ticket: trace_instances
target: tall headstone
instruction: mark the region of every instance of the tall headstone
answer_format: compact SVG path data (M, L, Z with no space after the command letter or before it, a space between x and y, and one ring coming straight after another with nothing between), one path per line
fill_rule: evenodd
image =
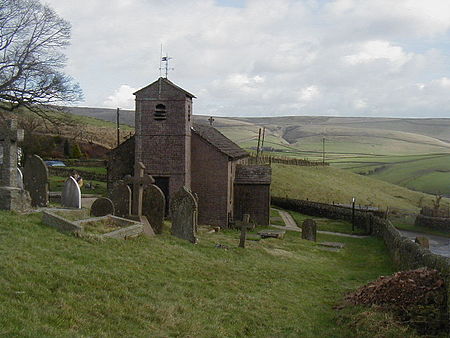
M241 230L239 247L244 248L245 248L246 236L247 229L250 228L250 215L248 214L244 214L243 216L243 220L241 226Z
M7 120L5 125L0 126L0 144L3 156L0 173L0 209L5 210L9 210L24 211L30 208L31 204L30 197L26 190L19 188L17 180L18 174L17 168L18 156L18 150L17 143L23 140L23 130L17 128L17 121L13 120Z
M154 230L156 234L161 234L163 228L165 209L165 198L164 194L160 188L155 185L150 185L144 189L143 195L142 208L142 214L147 217L148 220Z
M37 155L34 155L27 158L24 169L24 183L25 189L30 193L32 206L39 207L44 207L48 206L49 198L49 179L48 170L46 165L42 158Z
M108 198L113 202L115 211L115 215L121 217L128 217L131 213L131 189L127 184L122 181L118 181L114 183L113 187L109 193Z
M81 208L81 191L79 186L76 180L71 176L70 176L65 182L62 192L61 201L61 205L65 207L72 208Z
M312 219L307 219L303 222L302 227L302 239L305 239L311 241L316 241L317 230L317 226L316 222Z
M140 222L144 224L144 234L148 236L152 236L156 234L155 233L152 226L147 218L142 212L143 199L143 195L144 189L156 182L152 179L154 178L144 173L145 167L141 161L135 164L134 176L127 175L124 180L127 183L133 184L132 212L129 218Z
M192 193L186 187L182 187L175 195L172 199L170 207L172 219L172 224L171 233L175 236L189 241L194 244L198 241L196 236L197 230L198 204L196 199Z

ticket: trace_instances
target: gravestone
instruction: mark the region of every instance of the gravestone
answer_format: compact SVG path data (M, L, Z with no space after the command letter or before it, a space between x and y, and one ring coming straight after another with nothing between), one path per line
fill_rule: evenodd
M415 239L415 243L416 243L423 248L429 249L429 239L427 237L423 236L417 236Z
M95 200L91 206L90 215L96 217L100 217L108 215L114 215L114 205L112 201L110 199L102 197Z
M248 214L244 214L243 216L243 220L241 226L241 230L239 247L244 248L245 248L246 234L247 231L250 226L251 226L250 221L250 215Z
M143 195L144 189L156 182L150 175L145 174L145 167L142 162L135 163L134 172L134 176L127 175L124 180L127 183L133 184L132 212L128 218L138 221L144 224L144 234L148 236L152 236L156 234L153 229L146 216L142 214L143 199Z
M311 219L307 219L303 222L302 227L302 239L305 239L311 241L316 241L317 229L317 225L315 221Z
M81 193L80 188L78 184L75 179L71 176L65 181L65 183L62 191L61 200L61 205L65 207L72 208L81 208Z
M25 189L30 193L32 206L39 207L44 207L48 206L49 198L49 179L48 170L46 165L42 158L37 155L34 155L27 158L24 169L24 183Z
M197 243L197 239L196 235L197 231L198 204L196 199L192 193L187 188L183 186L175 195L172 199L170 207L172 219L172 223L171 234L179 238L187 240L194 244Z
M24 189L24 180L22 172L19 167L18 169L17 167L17 178L16 176L17 187L20 189Z
M0 145L2 149L2 161L0 173L0 209L5 210L25 211L31 208L31 200L27 191L18 187L18 175L17 167L18 159L18 148L17 143L23 140L23 130L17 128L17 121L13 120L7 120L5 125L0 126Z
M154 230L154 232L161 235L164 221L165 207L165 198L164 194L160 188L152 184L147 187L144 191L143 195L142 210L142 214L147 217L148 220Z
M114 183L113 187L109 193L108 198L112 201L114 205L115 215L117 216L127 218L131 213L131 189L127 184L122 181L118 181Z
M261 230L263 231L259 231L258 234L262 239L268 238L272 238L283 239L286 232L287 231L279 230Z

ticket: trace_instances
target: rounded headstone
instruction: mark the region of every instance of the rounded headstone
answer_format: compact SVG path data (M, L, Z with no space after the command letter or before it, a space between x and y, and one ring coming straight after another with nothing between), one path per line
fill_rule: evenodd
M146 216L152 227L157 234L161 234L163 226L164 221L165 207L165 198L164 194L160 188L154 185L151 185L145 188L143 195L142 210L143 215Z
M37 155L34 155L27 158L24 169L23 176L24 187L30 194L32 206L39 207L47 207L49 200L49 186L48 170L46 165L42 158Z
M90 214L91 216L98 217L109 215L114 215L114 205L112 201L110 199L101 197L103 198L99 198L94 201L91 207Z
M61 201L61 205L65 207L72 208L81 208L81 193L80 188L78 184L75 179L71 176L65 181L65 183L62 192Z
M131 212L131 189L127 184L122 181L117 181L108 195L108 198L113 202L115 211L115 215L121 217L128 217Z

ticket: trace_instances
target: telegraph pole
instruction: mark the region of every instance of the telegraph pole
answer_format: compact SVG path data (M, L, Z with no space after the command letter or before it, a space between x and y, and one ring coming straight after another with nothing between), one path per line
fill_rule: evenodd
M120 125L119 114L120 108L117 108L116 113L116 118L117 134L117 146L121 145L120 144Z
M260 156L262 157L263 150L264 146L265 132L265 127L263 127L262 138L261 147Z
M325 164L325 139L323 136L322 143L322 162L324 166Z
M258 163L260 148L261 132L261 127L259 130L258 142L257 147L256 162L257 163Z

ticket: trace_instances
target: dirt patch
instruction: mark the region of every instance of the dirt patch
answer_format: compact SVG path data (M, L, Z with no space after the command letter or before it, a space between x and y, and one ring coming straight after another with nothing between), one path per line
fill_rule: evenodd
M360 304L367 305L374 305L379 306L385 310L392 311L399 320L413 327L421 334L437 334L443 332L448 329L448 322L447 291L444 280L437 270L422 268L414 270L398 272L393 275L380 277L379 279L364 286L352 293L347 295L345 299L348 303L356 305Z

